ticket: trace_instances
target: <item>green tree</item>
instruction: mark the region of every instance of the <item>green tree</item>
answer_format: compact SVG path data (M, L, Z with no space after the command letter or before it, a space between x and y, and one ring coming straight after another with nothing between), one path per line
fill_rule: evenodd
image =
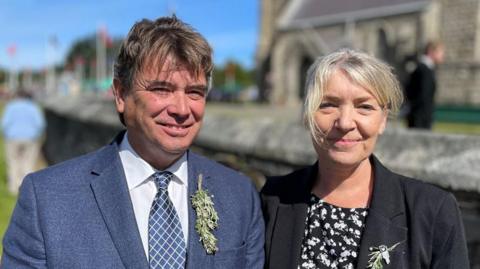
M245 68L239 63L233 60L229 60L225 65L216 67L214 71L213 82L215 87L222 88L229 87L229 84L234 84L233 86L242 88L250 86L255 83L255 74L254 70L250 70Z
M86 78L95 78L96 47L96 34L92 34L75 42L69 50L66 57L65 62L65 66L72 68L79 62L84 65L85 75ZM113 63L113 59L115 58L121 44L122 40L117 38L112 41L111 40L111 44L107 45L107 63Z
M1 84L5 83L6 79L6 74L5 70L0 68L0 84Z

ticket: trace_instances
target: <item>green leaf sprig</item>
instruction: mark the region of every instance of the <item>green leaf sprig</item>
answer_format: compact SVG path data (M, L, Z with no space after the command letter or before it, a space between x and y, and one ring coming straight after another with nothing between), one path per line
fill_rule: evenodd
M212 231L218 227L218 221L219 219L217 213L214 208L214 204L212 200L207 191L202 189L202 174L200 174L198 180L198 188L194 195L191 196L191 201L193 207L196 212L197 217L196 219L195 228L205 249L208 254L213 254L218 250L217 243L217 239L212 232Z

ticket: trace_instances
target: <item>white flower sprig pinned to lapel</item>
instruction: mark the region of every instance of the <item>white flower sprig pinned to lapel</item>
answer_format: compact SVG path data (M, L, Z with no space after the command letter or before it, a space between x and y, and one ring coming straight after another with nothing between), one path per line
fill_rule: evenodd
M369 249L371 253L369 255L370 257L368 263L369 261L367 268L376 269L382 269L383 267L383 263L388 264L386 265L390 264L390 252L394 250L401 242L398 242L390 247L384 246L386 245L381 245L378 247L370 247Z
M218 221L219 219L217 213L214 208L214 204L210 196L207 191L202 189L202 174L199 174L198 181L198 188L196 192L191 197L192 205L196 213L197 219L196 217L195 229L199 235L201 241L208 255L209 254L213 254L218 250L217 243L217 239L212 232L212 231L218 227Z

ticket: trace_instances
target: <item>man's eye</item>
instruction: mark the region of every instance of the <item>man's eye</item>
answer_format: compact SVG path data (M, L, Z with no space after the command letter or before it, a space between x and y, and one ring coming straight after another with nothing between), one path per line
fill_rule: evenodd
M156 92L170 92L170 89L163 87L155 87L148 90L151 90L149 91Z
M154 88L150 88L149 91L157 96L160 96L165 97L169 96L172 91L172 90L166 87L152 87Z
M186 90L186 94L191 98L195 100L201 99L205 97L207 90L201 87L194 87L190 88L187 88Z
M205 91L203 90L191 90L187 92L188 96L193 99L196 100L204 98L205 94Z

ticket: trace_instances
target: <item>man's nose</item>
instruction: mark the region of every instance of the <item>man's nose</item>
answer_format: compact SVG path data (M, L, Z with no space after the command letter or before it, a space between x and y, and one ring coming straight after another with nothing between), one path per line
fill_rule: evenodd
M189 111L188 102L186 94L182 91L176 91L173 96L171 105L168 108L168 112L178 118L181 118L188 117L189 113Z

